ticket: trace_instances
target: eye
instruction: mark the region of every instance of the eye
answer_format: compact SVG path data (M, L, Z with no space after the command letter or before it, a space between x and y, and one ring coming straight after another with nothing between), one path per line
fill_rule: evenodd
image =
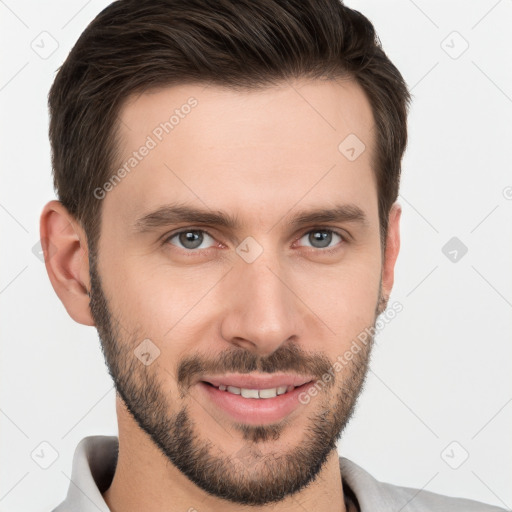
M208 239L214 242L214 240L209 234L202 230L197 230L187 229L174 234L168 237L165 241L184 249L188 250L201 249L207 249L214 245L206 246L201 246L205 243L207 243ZM178 243L171 242L174 239L176 239Z
M299 240L306 240L306 242L310 243L312 248L319 249L330 249L336 246L330 246L331 242L337 238L342 242L346 241L342 235L336 231L329 229L317 228L312 230L311 230L302 236Z

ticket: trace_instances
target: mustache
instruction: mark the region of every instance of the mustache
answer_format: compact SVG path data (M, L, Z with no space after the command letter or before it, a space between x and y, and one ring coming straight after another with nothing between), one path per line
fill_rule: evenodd
M263 373L270 373L292 372L301 375L312 375L319 379L333 367L332 362L323 354L308 354L294 344L280 346L274 353L264 357L258 356L244 349L237 347L221 352L213 359L198 355L190 356L181 361L176 372L178 385L183 393L201 376L205 374L211 375L231 373L239 373L243 374L257 371ZM334 385L333 380L327 384Z

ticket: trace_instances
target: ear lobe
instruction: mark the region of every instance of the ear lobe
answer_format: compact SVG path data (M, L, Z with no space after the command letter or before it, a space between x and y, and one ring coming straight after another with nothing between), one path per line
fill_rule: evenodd
M390 295L394 282L394 268L399 253L400 245L400 229L401 207L398 203L394 203L389 211L388 226L382 271L382 296L386 298L386 304Z
M46 269L53 287L68 313L76 322L86 325L95 325L90 311L88 290L90 290L87 240L84 231L76 220L59 201L54 200L45 205L40 220L40 229L41 245L44 253Z

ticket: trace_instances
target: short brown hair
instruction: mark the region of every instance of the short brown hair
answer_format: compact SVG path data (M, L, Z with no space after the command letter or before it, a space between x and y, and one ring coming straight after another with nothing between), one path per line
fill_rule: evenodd
M398 196L402 157L407 143L407 117L410 95L401 74L385 54L371 22L360 13L345 6L338 0L117 0L107 7L85 29L57 74L49 94L50 134L54 183L58 198L85 229L90 252L94 252L99 234L102 201L92 192L108 180L117 159L117 118L121 104L131 94L158 87L189 83L209 83L238 89L256 89L296 78L347 78L355 80L364 90L372 108L376 128L374 168L377 180L381 240L385 240L389 210Z

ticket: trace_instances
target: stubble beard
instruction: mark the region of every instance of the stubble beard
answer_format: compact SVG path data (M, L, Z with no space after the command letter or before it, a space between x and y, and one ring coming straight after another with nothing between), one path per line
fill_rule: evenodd
M280 501L302 489L314 480L323 468L354 411L356 403L365 382L373 340L373 335L334 380L323 388L304 409L307 419L302 438L294 447L284 451L279 441L293 425L286 420L276 424L254 425L235 423L230 431L240 433L235 442L239 445L242 436L244 447L234 453L224 451L222 447L213 445L202 432L209 432L208 425L203 425L203 431L194 421L188 406L184 405L176 412L172 411L178 399L164 391L158 377L165 377L165 369L160 367L157 360L149 366L144 366L132 351L144 339L133 332L121 337L122 326L111 313L93 258L90 263L91 290L90 308L99 334L102 348L108 370L113 379L117 392L135 421L173 465L199 487L212 496L242 505L262 505ZM236 364L229 351L221 359L225 364L221 367L217 359L208 363L221 371L234 366L243 368L242 373L254 370L273 372L300 368L311 369L318 373L332 367L332 363L318 355L306 361L294 345L287 345L266 358L261 358L241 349L236 353ZM184 367L192 361L204 368L204 362L193 357L177 366L176 376L184 374ZM373 325L365 331L374 333L375 320L388 302L380 296ZM178 378L183 390L180 398L186 398L188 389Z

